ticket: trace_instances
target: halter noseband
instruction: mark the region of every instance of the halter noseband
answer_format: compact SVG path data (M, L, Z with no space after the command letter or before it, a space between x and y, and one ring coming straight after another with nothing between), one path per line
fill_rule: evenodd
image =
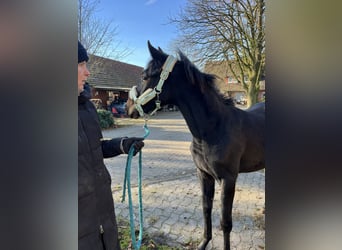
M152 89L153 88L150 88L145 91L138 97L137 98L138 92L137 94L136 86L133 86L129 93L129 96L134 102L135 107L139 113L141 117L147 116L146 115L143 110L142 106L144 105L157 96L157 100L155 101L156 105L156 108L148 115L151 116L161 107L160 104L159 95L162 91L162 88L165 81L168 77L170 72L172 72L174 66L177 61L177 59L169 54L162 68L162 71L160 75L160 79L156 87Z

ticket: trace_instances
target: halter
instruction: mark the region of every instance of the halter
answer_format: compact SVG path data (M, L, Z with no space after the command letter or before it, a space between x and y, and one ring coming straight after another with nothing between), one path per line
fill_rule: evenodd
M169 54L162 68L162 71L160 75L160 79L156 87L152 89L153 88L150 88L145 91L138 97L137 98L138 92L137 94L136 86L133 86L129 93L129 96L134 102L135 107L139 113L141 117L151 116L161 107L160 104L159 95L162 91L162 88L165 81L168 77L170 72L172 72L174 66L177 61L177 59ZM144 105L154 98L154 97L158 96L155 102L156 106L156 108L149 114L145 114L142 107Z

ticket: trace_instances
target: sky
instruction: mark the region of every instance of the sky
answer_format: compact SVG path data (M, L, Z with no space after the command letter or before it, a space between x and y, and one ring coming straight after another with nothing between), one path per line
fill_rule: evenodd
M133 52L125 58L120 58L120 61L143 67L145 67L150 58L147 46L148 39L154 47L161 47L166 53L171 53L170 48L172 40L177 37L177 29L175 24L170 24L169 19L170 15L174 17L179 13L181 8L185 6L187 0L101 0L99 6L100 11L97 14L109 20L113 20L114 25L118 26L118 33L117 37L121 42L124 47L128 47Z

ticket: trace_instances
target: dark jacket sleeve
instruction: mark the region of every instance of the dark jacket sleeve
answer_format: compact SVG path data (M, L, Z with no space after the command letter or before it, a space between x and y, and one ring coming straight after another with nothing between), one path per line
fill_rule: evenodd
M102 148L103 156L104 158L108 158L116 156L122 154L122 152L120 148L120 142L122 138L112 138L114 139L106 140L102 140Z

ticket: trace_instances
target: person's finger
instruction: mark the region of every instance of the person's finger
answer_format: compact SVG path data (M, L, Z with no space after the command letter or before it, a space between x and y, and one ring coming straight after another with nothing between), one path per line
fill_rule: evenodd
M142 141L137 141L133 144L134 148L134 155L136 155L141 149L144 145L144 142Z
M144 146L144 142L142 141L139 141L135 142L135 147L139 149L140 149Z
M136 152L141 150L142 147L136 144L135 143L134 148Z

